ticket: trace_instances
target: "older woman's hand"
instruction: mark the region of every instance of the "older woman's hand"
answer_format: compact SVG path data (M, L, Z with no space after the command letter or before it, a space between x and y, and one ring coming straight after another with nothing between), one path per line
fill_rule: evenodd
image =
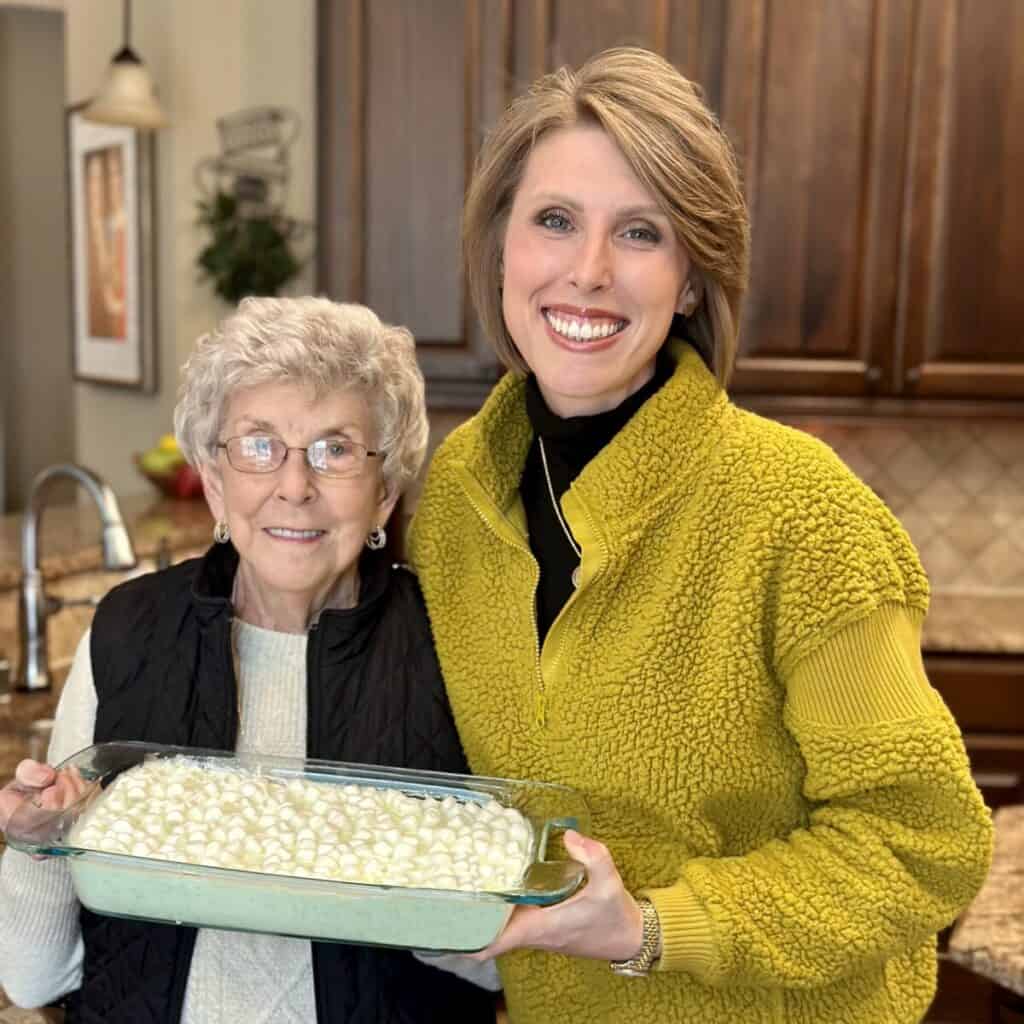
M25 758L17 767L15 778L0 790L0 829L5 829L16 808L28 797L35 798L36 805L45 810L58 810L70 805L82 795L87 784L82 778L77 768L59 771L50 765Z
M574 831L566 831L564 839L567 851L587 868L587 881L584 887L568 900L549 908L517 907L504 930L491 945L473 956L479 959L488 959L518 948L541 949L579 957L610 960L628 959L640 950L643 939L642 915L637 903L627 891L607 847Z

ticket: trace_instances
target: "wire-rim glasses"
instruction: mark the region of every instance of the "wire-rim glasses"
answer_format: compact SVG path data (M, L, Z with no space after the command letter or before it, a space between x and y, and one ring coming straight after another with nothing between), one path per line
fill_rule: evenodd
M320 439L304 447L288 446L281 438L265 435L243 435L229 438L217 444L217 448L223 450L231 467L243 473L265 474L274 472L283 465L290 451L302 452L309 467L318 475L336 479L356 477L363 474L368 458L383 458L384 452L367 449L365 445L343 437L329 437Z

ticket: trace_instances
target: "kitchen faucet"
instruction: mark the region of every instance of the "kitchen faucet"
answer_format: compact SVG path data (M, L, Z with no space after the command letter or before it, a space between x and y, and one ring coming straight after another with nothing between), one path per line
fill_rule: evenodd
M33 479L28 505L22 524L22 578L19 607L20 664L14 678L16 689L34 691L48 689L51 684L47 648L47 622L49 615L67 605L97 603L92 597L74 602L46 595L39 564L38 538L40 521L45 504L43 497L50 480L68 476L84 487L97 506L101 518L103 567L111 571L132 569L137 559L114 492L96 473L78 464L59 464L44 469Z

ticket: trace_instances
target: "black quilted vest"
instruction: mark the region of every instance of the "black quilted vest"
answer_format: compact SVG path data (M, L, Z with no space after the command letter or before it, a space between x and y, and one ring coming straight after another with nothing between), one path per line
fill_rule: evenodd
M129 582L110 592L97 609L92 629L91 658L98 700L95 741L134 740L231 750L236 741L236 688L231 643L231 590L238 559L231 545L215 545L205 556ZM354 609L325 611L310 632L307 651L308 697L307 750L310 757L448 771L468 770L444 691L418 583L408 571L390 565L384 554L364 553L360 602ZM81 921L85 950L83 984L68 1001L68 1021L90 1024L178 1024L196 938L195 928L134 922L97 915L82 908ZM318 1024L435 1024L494 1020L493 996L452 975L419 963L407 951L313 942L313 967Z

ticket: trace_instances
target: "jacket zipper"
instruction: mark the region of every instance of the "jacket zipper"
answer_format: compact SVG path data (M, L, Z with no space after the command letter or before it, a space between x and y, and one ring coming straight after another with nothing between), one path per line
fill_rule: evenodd
M546 700L545 685L541 668L541 647L535 606L531 613L531 619L535 651L535 675L536 683L533 713L534 723L539 728L546 728ZM494 528L487 515L465 488L468 501L487 528L499 541L526 555L530 560L532 569L534 595L540 578L539 566L531 551L524 545L517 544L502 535Z
M554 619L548 631L548 640L552 645L553 655L549 660L553 666L560 663L562 650L565 644L565 632L562 620L580 593L580 589L574 589ZM599 575L608 561L608 550L595 526L594 521L585 504L577 498L580 512L586 520L590 528L590 535L593 541L593 547L600 549L601 555L593 575ZM581 588L583 582L581 577Z

